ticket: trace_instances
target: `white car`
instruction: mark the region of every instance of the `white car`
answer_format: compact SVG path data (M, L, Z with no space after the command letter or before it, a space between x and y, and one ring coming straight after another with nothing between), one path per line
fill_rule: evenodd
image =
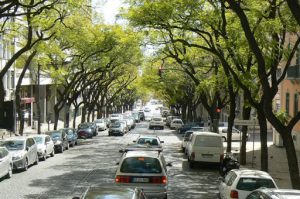
M193 135L193 131L189 130L187 131L186 131L182 137L183 137L183 138L182 142L181 147L184 152L187 145L188 139L189 141L189 137L192 133Z
M107 124L105 120L103 119L98 119L94 121L97 127L98 132L99 131L103 131L107 129Z
M157 128L164 129L164 122L162 117L155 117L151 118L151 119L149 123L149 129Z
M142 188L146 195L152 198L164 199L167 198L167 191L168 181L167 170L167 166L171 166L171 163L167 164L162 153L156 150L151 150L143 151L140 149L135 151L128 151L123 154L119 163L118 164L119 166L116 173L115 177L115 181L118 186L130 187L135 188L137 187Z
M52 139L49 135L34 135L33 138L37 144L37 150L39 158L43 160L47 160L46 159L49 154L52 158L55 154L54 143Z
M245 199L252 191L257 189L261 187L272 188L278 188L275 182L271 176L266 172L258 170L242 169L232 169L226 176L224 180L224 178L220 178L221 180L219 186L220 198L223 199Z
M7 178L11 178L12 174L13 164L12 157L8 150L4 147L0 147L0 178L1 178L5 176Z
M234 127L232 129L232 141L238 141L242 140L242 132ZM227 131L228 127L219 127L219 132L222 136L223 137L223 141L226 142L227 140ZM249 139L249 134L247 134L247 139Z
M173 129L180 129L183 125L184 124L182 120L180 119L173 119L170 124L170 128Z

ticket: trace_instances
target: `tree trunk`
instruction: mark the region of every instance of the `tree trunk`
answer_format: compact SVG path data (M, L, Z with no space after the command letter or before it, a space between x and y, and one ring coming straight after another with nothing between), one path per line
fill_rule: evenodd
M76 128L76 121L77 115L79 108L80 107L76 106L74 108L74 113L73 124L73 128Z
M282 137L284 146L285 146L288 163L289 168L289 172L293 189L300 189L300 185L299 170L297 156L294 144L290 144L294 142L293 141L291 134L291 132L286 132L286 129L281 129L283 130L278 131Z
M260 133L261 151L261 170L264 171L268 172L268 154L267 137L267 121L265 115L263 111L263 107L260 107L257 111L258 120L260 128Z
M235 115L236 104L235 99L236 96L234 92L230 92L230 109L228 121L227 138L227 147L226 151L229 153L231 152L232 148L232 128L234 123Z
M59 115L60 110L58 109L57 105L54 105L54 130L57 130L58 125Z
M182 104L182 113L181 117L184 122L189 122L189 121L186 114L187 110L187 105L186 104Z
M87 120L85 120L86 114L86 107L84 106L83 105L82 110L81 123L83 123Z

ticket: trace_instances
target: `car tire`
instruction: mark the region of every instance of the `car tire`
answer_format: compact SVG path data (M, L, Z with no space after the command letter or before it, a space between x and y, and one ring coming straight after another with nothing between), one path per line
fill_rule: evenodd
M12 164L10 164L8 170L8 174L7 172L6 178L8 179L12 177L12 172L13 168Z
M70 146L68 142L66 149L67 150L68 150Z
M42 158L40 158L44 161L46 161L47 155L47 153L46 150Z
M52 157L54 157L55 153L55 152L54 148L52 152L50 155Z
M28 159L26 158L23 169L23 171L27 171L28 169Z
M189 168L192 168L190 169L194 168L194 163L195 162L191 161L189 163Z
M37 153L36 155L36 159L34 163L34 165L38 165L39 161L39 158Z

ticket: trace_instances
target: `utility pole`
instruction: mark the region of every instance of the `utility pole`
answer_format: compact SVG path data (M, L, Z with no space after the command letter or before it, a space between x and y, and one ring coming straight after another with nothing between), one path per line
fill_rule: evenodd
M37 116L38 121L36 122L38 122L37 131L38 134L41 134L41 117L40 102L40 67L41 67L40 63L38 63L37 78L37 84L38 88L36 89L38 89L37 96L38 101L37 102L37 115L38 117Z

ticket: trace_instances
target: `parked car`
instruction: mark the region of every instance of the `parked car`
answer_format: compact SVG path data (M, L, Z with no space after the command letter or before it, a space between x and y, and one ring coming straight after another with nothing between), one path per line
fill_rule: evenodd
M262 187L250 193L246 198L247 199L299 199L300 197L300 192L299 190L291 189L273 189Z
M9 178L11 178L12 174L13 166L12 156L9 152L6 147L0 147L0 178L4 177Z
M184 124L182 120L177 118L176 118L172 120L170 124L170 128L172 129L176 129L176 130L181 128Z
M103 131L107 129L107 124L105 120L103 119L98 119L93 122L96 124L98 132L99 131Z
M133 111L132 116L137 124L138 123L142 120L141 119L140 114L138 112L134 112Z
M92 122L88 122L88 124L92 130L93 136L99 135L98 134L98 132L96 123Z
M128 133L130 130L130 125L127 120L123 119L118 122L123 126L124 132L124 133Z
M186 153L187 155L190 168L194 168L193 167L196 162L204 162L220 164L222 161L224 157L224 152L223 145L222 136L216 133L210 132L194 132L194 133L190 135L188 145L187 143L186 149Z
M145 114L143 110L141 110L137 113L139 114L140 121L144 121L145 119Z
M78 140L77 130L73 128L64 128L59 130L62 131L67 135L67 139L69 143L69 146L73 147L73 146L77 145L77 138Z
M164 129L164 122L162 117L154 117L150 120L149 125L149 129L157 128Z
M154 135L153 136L151 135L140 135L137 139L133 141L134 143L139 144L143 144L141 145L148 144L153 147L162 148L162 145L161 144L165 142L163 141L161 141L159 137Z
M252 191L257 189L261 187L272 188L278 188L273 178L266 172L258 170L242 169L234 169L230 171L229 172L225 178L220 178L219 190L221 199L245 199Z
M182 127L178 129L178 133L182 134L186 132L185 131L189 130L193 127L204 127L204 123L200 122L188 122L190 123L185 123Z
M67 138L67 134L63 131L53 130L54 131L50 131L46 132L47 135L51 135L50 136L52 139L54 143L55 153L59 152L62 153L65 149L68 150L69 148L69 142Z
M118 164L119 166L116 173L115 177L115 181L117 185L122 186L136 188L134 187L139 187L143 189L143 190L149 198L167 198L167 191L168 181L167 170L167 166L171 166L171 163L167 164L162 153L156 150L152 151L144 151L138 150L136 151L128 151L123 154L119 163Z
M167 116L166 121L166 126L170 127L171 121L176 118L179 119L180 119L180 116Z
M242 140L242 132L234 127L232 129L232 141L238 141ZM227 142L227 131L228 127L219 127L219 133L222 135L224 143L226 140ZM249 134L247 134L247 139L249 139Z
M115 122L111 124L108 131L108 135L111 136L115 135L119 135L123 136L126 132L126 127L123 123L119 122Z
M77 134L79 139L83 139L92 138L93 136L93 130L89 124L87 123L82 123L78 125L78 127Z
M54 147L54 143L50 136L48 135L36 135L32 136L35 141L36 141L37 145L37 150L39 158L45 161L48 155L51 155L49 156L53 157L55 153Z
M34 164L38 164L39 160L37 149L37 145L35 141L32 137L14 137L3 140L0 141L0 146L3 146L7 148L12 155L13 165L13 170L21 170L19 169L26 171L30 165Z
M186 146L189 139L189 137L192 133L193 134L194 131L190 130L186 131L182 137L183 137L181 145L182 150L185 151Z
M130 188L125 188L117 186L104 186L106 187L100 186L102 187L91 187L87 188L87 189L81 197L73 197L73 199L146 199L148 198L144 192L143 189L137 188L134 189Z

